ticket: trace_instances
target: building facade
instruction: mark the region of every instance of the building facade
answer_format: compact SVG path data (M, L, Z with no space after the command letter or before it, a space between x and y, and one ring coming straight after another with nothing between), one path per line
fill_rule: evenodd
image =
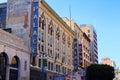
M107 57L101 59L101 64L103 64L108 65L113 67L114 69L115 76L113 80L120 80L120 73L119 68L116 68L116 65L114 61Z
M115 62L110 59L111 58L105 57L107 58L102 58L101 60L101 64L106 64L115 68L116 67Z
M12 55L16 52L20 50L19 49L11 50L10 52L14 59L13 61L16 60L16 62L23 64L22 66L21 64L20 70L18 64L16 64L15 68L17 71L17 74L20 74L20 76L18 80L28 80L29 76L31 80L41 80L39 79L46 80L54 80L69 79L67 80L74 78L73 73L75 69L75 66L77 70L78 71L74 73L79 76L76 77L77 80L81 79L82 76L84 76L84 70L89 64L90 66L90 48L89 43L90 45L90 40L86 33L82 31L78 25L72 20L65 21L65 19L61 19L57 13L44 1L46 0L33 0L33 2L30 1L32 0L22 0L18 1L14 0L8 0L8 4L6 5L10 8L7 8L7 24L6 29L11 29L11 33L17 36L22 39L24 40L20 42L19 39L17 44L21 43L22 46L23 42L28 48L29 52L30 50L30 55L26 55L26 56L25 61L24 61L23 57L19 59L22 59L22 61L19 60L18 56L15 56L19 54ZM77 53L78 57L77 55L75 58L74 40L76 39L77 41L77 48L78 52ZM22 67L24 67L24 63L30 68L30 77L29 74L28 76L29 71L23 70L21 69L27 69ZM74 61L76 57L79 58L75 60L78 62L77 67L72 64L75 64L75 61ZM5 52L1 52L2 56L6 56ZM8 77L7 78L6 76L7 80L10 78L8 73L6 73ZM20 48L24 52L24 47ZM9 68L13 69L14 65ZM23 54L21 51L21 56L26 54ZM21 73L25 71L25 75ZM4 77L3 73L1 77ZM19 73L18 71L21 70L21 72ZM14 77L12 76L11 76L12 79ZM27 59L28 62L26 62ZM7 69L8 71L7 67L5 70ZM6 57L5 58L7 61Z
M98 64L98 49L97 45L98 47L97 40L97 34L95 30L92 26L82 25L80 25L80 29L81 28L83 32L85 32L89 39L91 40L90 45L90 59L92 63L97 64Z
M39 74L35 73L38 75L42 75L42 74L41 70L39 73L39 69L41 69L44 65L45 69L44 80L56 80L60 78L61 80L62 76L63 76L69 79L72 77L68 77L72 74L73 68L73 44L74 34L75 34L73 30L66 24L64 22L56 13L44 0L41 0L39 6L39 19L38 36L38 51L37 56L33 57L31 55L31 69L34 71L38 70ZM34 76L36 76L36 80L37 78L37 77L34 73L33 75L31 71L31 80L35 80ZM44 57L44 59L42 59L42 55L45 54Z
M82 62L82 67L86 68L88 66L91 64L90 57L90 50L89 43L90 45L90 40L84 32L83 34L83 38L82 51L83 49L82 53L83 59L82 60L83 64Z
M68 18L63 18L63 19L66 23L67 24L69 25L71 29L75 32L75 38L77 38L78 39L79 49L81 52L79 52L79 58L80 56L79 61L80 62L82 63L79 63L81 67L85 68L86 67L91 63L90 60L90 46L89 45L91 41L84 31L82 31L82 29L75 23L73 19L72 20L66 19Z
M37 80L41 79L46 80L52 80L58 78L66 78L70 79L72 75L73 69L73 41L75 33L74 32L67 24L64 24L64 22L56 13L44 0L40 0L39 2L31 2L31 0L26 0L28 1L23 0L19 1L13 0L8 0L7 5L10 8L7 8L7 24L6 29L11 29L11 34L13 34L21 38L24 42L31 54L30 55L30 80ZM44 66L44 71L43 69Z
M84 69L91 64L90 57L90 48L89 43L90 45L90 39L88 37L81 29L74 21L73 19L71 20L70 20L67 18L63 18L63 19L66 23L67 24L69 25L71 29L75 32L75 37L78 41L78 57L77 55L78 59L78 68L77 75L78 73L77 80L78 80L82 79L84 76Z
M29 57L30 59L30 54L28 49L24 44L23 40L17 37L12 35L7 32L4 31L0 29L0 80L29 80L30 75L29 77L30 67L29 69L30 62Z
M5 29L6 25L6 20L7 8L7 3L0 3L0 28Z

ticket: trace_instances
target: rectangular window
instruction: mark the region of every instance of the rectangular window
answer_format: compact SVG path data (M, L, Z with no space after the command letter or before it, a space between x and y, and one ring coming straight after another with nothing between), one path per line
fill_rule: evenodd
M41 17L39 17L39 27L41 27Z
M48 64L48 70L50 70L50 61Z
M48 48L48 56L50 56L50 52Z
M42 24L42 29L44 30L45 25L45 21L43 19Z
M24 66L24 70L27 70L27 61L25 61Z
M64 73L64 67L62 67L62 73Z
M44 42L44 33L42 33L42 42Z
M60 68L60 66L58 66L59 73L61 71Z
M56 72L58 72L58 66L56 64Z
M51 63L51 69L53 72L53 63Z
M65 69L65 75L66 73L66 67Z
M38 62L40 68L41 66L41 59L39 59L39 64Z
M90 34L88 34L88 38L90 38Z
M52 35L52 27L51 30L50 34Z
M52 37L50 40L50 45L52 48Z
M42 53L44 50L44 46L42 44Z
M38 45L39 48L39 52L40 50L40 43L39 46Z
M50 50L50 55L52 58L52 50Z
M90 30L88 30L88 33L90 33Z

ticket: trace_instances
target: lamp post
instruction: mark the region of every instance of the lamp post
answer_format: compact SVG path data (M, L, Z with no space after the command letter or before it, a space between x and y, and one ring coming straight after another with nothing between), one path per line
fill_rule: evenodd
M46 72L45 65L44 67L45 61L46 53L45 52L41 52L41 68L42 76L42 80L45 80L44 77L45 79L44 75L45 77L44 73Z

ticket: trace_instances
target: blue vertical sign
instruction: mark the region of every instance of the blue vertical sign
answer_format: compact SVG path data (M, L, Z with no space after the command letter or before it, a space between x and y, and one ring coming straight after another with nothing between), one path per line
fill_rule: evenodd
M38 9L39 3L37 2L33 2L33 17L32 15L33 21L32 34L32 56L36 56L37 54L37 49L38 35Z
M78 69L78 63L79 65L78 60L78 40L76 39L74 39L74 71L75 73Z

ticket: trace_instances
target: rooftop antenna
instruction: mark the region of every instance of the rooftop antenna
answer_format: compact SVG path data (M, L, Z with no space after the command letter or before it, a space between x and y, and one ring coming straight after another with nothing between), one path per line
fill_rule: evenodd
M71 26L71 5L69 5L69 9L70 19L70 28Z

